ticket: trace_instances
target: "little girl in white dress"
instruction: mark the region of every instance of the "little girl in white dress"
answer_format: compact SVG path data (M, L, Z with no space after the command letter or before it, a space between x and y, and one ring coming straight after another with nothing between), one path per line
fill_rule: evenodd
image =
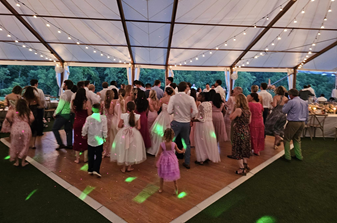
M110 157L111 161L115 162L119 165L123 165L122 172L131 172L133 169L131 165L140 163L146 160L146 151L143 139L138 129L140 129L140 120L139 122L140 115L134 113L135 107L135 103L131 101L127 103L127 109L128 113L121 114L121 119L119 122L118 127L123 129L119 130L114 140L112 145Z

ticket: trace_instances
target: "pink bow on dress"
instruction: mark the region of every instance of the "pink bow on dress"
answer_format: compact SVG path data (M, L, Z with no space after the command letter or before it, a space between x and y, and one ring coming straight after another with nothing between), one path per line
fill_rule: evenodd
M132 129L132 127L128 127L130 128L125 128L122 132L122 137L124 137L123 139L125 140L125 144L124 142L125 148L123 149L127 150L125 149L129 149L130 145L133 141L134 139L134 135Z

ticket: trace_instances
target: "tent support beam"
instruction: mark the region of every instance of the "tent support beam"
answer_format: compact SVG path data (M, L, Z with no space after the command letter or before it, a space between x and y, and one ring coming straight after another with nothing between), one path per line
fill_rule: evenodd
M275 17L267 26L249 45L234 62L231 66L232 68L235 67L238 62L254 47L256 43L258 43L261 38L270 30L273 26L294 4L297 0L290 0L287 4L283 9L283 10L278 13Z
M134 63L134 59L132 51L130 42L129 35L125 19L125 17L122 2L121 0L117 0L117 3L119 11L122 24L126 40L129 53L132 66ZM132 82L133 84L133 81Z
M166 67L168 66L169 62L170 51L173 37L174 28L176 16L178 4L178 0L174 0L172 12L170 28L169 38L168 43L166 59Z
M135 66L133 63L131 66L131 72L132 82L131 80L132 86L134 85L135 73Z
M313 60L326 52L333 48L337 46L337 41L335 41L335 42L326 47L317 53L307 59L304 63L305 64ZM293 68L297 70L301 64L301 63L296 66Z
M1 2L16 18L32 33L50 52L52 54L59 60L59 62L63 63L64 61L54 49L49 45L27 21L21 16L19 14L11 5L10 3L9 3L5 0L1 0Z

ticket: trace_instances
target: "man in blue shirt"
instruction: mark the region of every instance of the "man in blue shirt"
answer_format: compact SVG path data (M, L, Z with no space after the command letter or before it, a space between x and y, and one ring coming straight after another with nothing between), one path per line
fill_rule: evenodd
M158 100L160 100L163 96L164 92L163 91L160 87L161 85L161 81L159 80L155 80L154 85L152 88L152 90L155 90L156 91Z
M290 99L283 107L282 110L283 113L287 114L287 118L288 122L285 129L284 135L284 139L285 159L291 160L290 149L290 141L293 140L295 154L296 156L292 157L299 160L303 160L301 149L301 135L303 131L305 124L308 120L308 103L303 100L299 97L299 93L297 89L292 89L288 91Z

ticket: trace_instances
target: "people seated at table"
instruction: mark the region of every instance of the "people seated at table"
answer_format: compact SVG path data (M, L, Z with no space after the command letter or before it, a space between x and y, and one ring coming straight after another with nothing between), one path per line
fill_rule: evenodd
M320 97L319 96L316 100L317 103L322 103L327 102L327 97L326 99L324 94L321 94Z

